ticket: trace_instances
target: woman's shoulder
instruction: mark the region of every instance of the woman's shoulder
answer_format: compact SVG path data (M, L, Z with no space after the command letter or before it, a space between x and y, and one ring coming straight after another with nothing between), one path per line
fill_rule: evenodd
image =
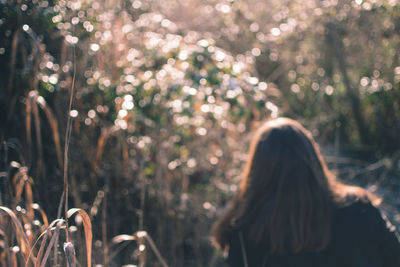
M370 200L366 198L361 198L353 197L347 199L343 202L335 203L335 208L333 214L333 221L332 221L334 229L348 230L355 233L359 232L362 233L370 232L374 229L376 224L382 219L380 211Z
M336 207L335 211L333 215L333 225L337 225L337 229L347 229L354 233L369 234L373 236L378 236L384 231L393 231L395 230L393 226L382 212L378 206L368 199L355 198L350 201L343 203L339 203Z
M356 217L357 216L376 214L380 213L378 208L374 205L370 199L366 198L360 198L356 196L349 196L344 200L340 202L336 202L334 205L335 207L334 211L334 216L347 215L352 215Z

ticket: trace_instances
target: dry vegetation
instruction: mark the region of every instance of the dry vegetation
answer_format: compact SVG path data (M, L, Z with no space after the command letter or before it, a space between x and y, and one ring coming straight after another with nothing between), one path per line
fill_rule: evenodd
M342 180L363 186L386 198L382 208L396 225L400 225L399 206L400 144L398 136L400 124L399 90L400 72L400 7L392 1L239 1L159 1L60 0L56 1L0 1L0 140L0 266L133 266L221 266L221 255L211 247L208 237L211 224L228 199L235 193L251 132L263 120L281 115L289 116L299 120L310 129L323 148L329 165Z

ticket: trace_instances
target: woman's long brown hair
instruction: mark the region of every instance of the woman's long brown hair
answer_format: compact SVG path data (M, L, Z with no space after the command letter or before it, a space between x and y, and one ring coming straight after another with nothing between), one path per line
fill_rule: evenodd
M251 144L248 159L238 193L233 199L227 211L214 225L212 231L212 238L215 245L222 249L227 249L229 245L229 235L235 231L242 231L246 236L248 241L256 244L267 243L270 253L296 253L304 251L316 251L324 249L330 243L331 221L333 209L336 204L344 203L349 197L358 198L367 201L371 199L378 201L373 195L361 188L342 184L329 172L319 150L310 133L299 122L286 118L280 118L266 122L256 133Z

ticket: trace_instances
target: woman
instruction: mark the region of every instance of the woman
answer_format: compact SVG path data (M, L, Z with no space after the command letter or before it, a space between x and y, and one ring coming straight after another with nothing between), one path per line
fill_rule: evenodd
M238 193L232 201L227 211L213 226L212 237L214 244L219 248L228 252L228 262L230 266L259 267L271 266L290 267L302 266L307 267L375 267L400 267L400 246L399 239L393 228L374 205L378 205L379 199L362 188L342 184L329 172L316 144L311 135L300 123L285 117L266 122L257 132L250 147L249 157Z

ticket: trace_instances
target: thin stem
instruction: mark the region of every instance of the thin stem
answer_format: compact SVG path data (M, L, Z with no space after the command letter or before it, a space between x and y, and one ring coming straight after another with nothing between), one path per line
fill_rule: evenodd
M154 242L150 236L146 233L145 238L148 242L150 246L155 254L157 258L163 267L168 267L168 265L157 248Z
M72 83L69 94L70 98L69 100L67 125L65 138L64 153L64 170L63 174L64 180L64 190L63 194L64 198L64 213L67 232L66 230L66 242L70 242L68 230L68 195L69 190L68 185L68 157L69 145L71 136L72 128L71 123L72 125L70 113L72 109L73 96L74 92L75 83L76 75L76 64L75 45L73 48L73 58L74 66Z

